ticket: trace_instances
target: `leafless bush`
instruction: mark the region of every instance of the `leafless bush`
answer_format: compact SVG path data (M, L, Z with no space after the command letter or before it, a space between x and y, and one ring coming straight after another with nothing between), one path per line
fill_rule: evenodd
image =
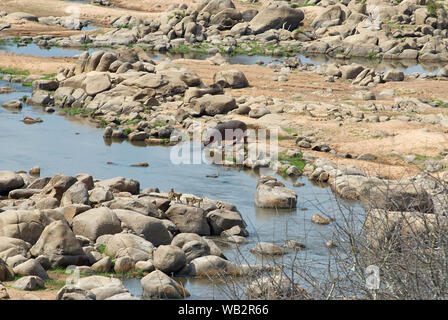
M278 272L237 279L221 278L226 284L224 288L226 295L233 299L398 299L448 299L448 217L428 206L433 202L435 193L429 194L416 184L406 185L403 193L396 188L382 187L377 190L371 189L371 198L364 202L363 213L356 210L337 199L332 213L320 211L322 215L335 219L331 226L332 237L336 247L328 250L328 258L326 263L306 258L297 251L293 254L268 262L278 267ZM437 188L437 195L448 195L447 183L437 178L429 177ZM241 261L247 263L247 258L239 251ZM375 269L379 271L378 278L374 273ZM445 213L448 203L441 203L445 208Z

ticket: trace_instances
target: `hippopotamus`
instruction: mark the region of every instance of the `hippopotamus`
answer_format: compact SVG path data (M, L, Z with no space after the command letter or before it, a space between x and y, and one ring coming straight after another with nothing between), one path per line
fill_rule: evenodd
M204 143L204 147L212 143L217 142L220 146L222 141L231 140L237 142L244 138L244 143L247 143L247 126L244 122L237 120L233 120L224 122L211 129L207 133L206 140Z

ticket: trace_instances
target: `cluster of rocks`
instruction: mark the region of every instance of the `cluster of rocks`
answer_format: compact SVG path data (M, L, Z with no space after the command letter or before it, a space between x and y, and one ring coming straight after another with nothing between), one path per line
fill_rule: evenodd
M327 159L319 158L312 163L307 164L304 169L303 174L312 180L320 182L325 182L329 184L334 192L347 199L359 199L367 209L371 208L402 212L411 211L426 213L433 213L439 215L447 215L447 208L442 204L448 202L447 182L443 179L437 179L428 174L420 174L410 178L395 180L385 179L378 175L369 177L362 171L350 165L339 165Z
M69 69L64 69L59 72L54 80L37 80L33 82L33 94L29 102L36 105L83 109L83 114L89 114L99 122L108 126L105 132L105 137L120 138L127 138L132 141L142 141L151 137L163 139L170 138L174 125L179 124L187 118L224 114L238 107L234 98L224 92L223 87L238 88L247 87L249 83L243 73L237 70L225 70L217 72L214 77L215 83L209 87L205 86L196 74L165 60L156 64L138 47L132 49L124 47L114 53L101 51L90 53L84 53L80 56L76 65ZM174 115L167 115L160 112L169 109L177 110Z
M81 19L71 16L54 17L54 16L39 17L35 15L29 13L23 12L14 12L9 14L5 12L0 14L0 18L11 19L25 20L29 21L36 22L48 25L58 25L68 29L75 30L80 30L88 25L88 24L92 22L88 19Z
M205 199L199 206L187 205L185 199L194 195L183 194L179 201L171 201L168 194L158 192L158 188L151 188L140 191L139 181L119 177L107 180L94 180L91 175L81 174L74 177L62 175L41 178L21 172L0 171L0 193L3 198L0 202L0 282L17 275L26 277L15 285L26 290L43 286L43 281L49 278L46 270L73 265L78 266L80 272L86 274L112 272L123 274L140 270L146 275L142 280L143 296L151 298L180 298L188 296L188 292L168 276L175 274L181 276L240 275L274 270L270 267L261 265L240 265L227 260L220 249L209 236L221 236L221 241L242 244L248 235L245 222L236 207L229 203ZM73 299L82 297L86 299L113 299L132 298L119 281L101 277L87 277L75 288L65 286L57 296L61 299Z
M88 19L81 19L70 16L64 17L58 17L48 16L46 17L40 17L38 18L38 22L43 24L50 25L59 25L65 28L73 30L80 30L89 25L92 22ZM42 43L41 46L45 46Z
M422 61L448 61L446 25L448 25L448 15L444 6L438 6L433 13L424 2L419 0L402 0L398 5L393 1L366 1L362 3L356 0L332 1L320 1L312 7L293 8L290 3L283 1L275 1L269 2L259 10L251 9L239 12L232 1L204 0L195 9L184 4L172 6L156 20L144 19L128 16L119 17L111 21L111 26L116 29L89 39L95 47L137 44L145 45L149 50L164 51L184 45L199 43L205 46L209 54L221 51L230 53L239 48L250 52L254 48L251 44L256 41L270 53L297 52L326 54L342 58L359 57L373 57L393 60L400 59L410 59ZM59 45L78 46L80 38L74 38L67 41L57 38L53 40ZM307 21L306 31L301 30L303 20Z

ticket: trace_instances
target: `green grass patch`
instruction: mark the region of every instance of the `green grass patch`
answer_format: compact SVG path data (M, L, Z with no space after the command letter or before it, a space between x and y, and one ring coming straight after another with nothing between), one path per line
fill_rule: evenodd
M138 123L138 121L136 120L128 120L124 123L127 125L134 125Z
M28 70L19 69L14 67L1 67L0 65L0 73L4 74L15 75L21 75L26 76L30 75L30 71Z
M60 109L66 113L66 114L71 115L86 114L90 114L90 111L87 110L82 108L62 108Z
M155 123L154 124L154 128L160 127L167 126L167 123L165 122L157 122Z
M104 243L102 246L101 244L98 248L98 250L101 254L105 254L106 245Z
M303 172L303 170L306 164L306 161L302 159L302 154L301 154L297 157L292 157L288 156L284 153L280 153L282 154L279 154L279 161L284 164L288 164L293 165L301 172Z
M284 131L291 135L294 134L298 133L297 132L297 129L295 128L283 128Z
M44 74L42 80L50 80L55 78L57 74L56 73L52 73L50 74Z

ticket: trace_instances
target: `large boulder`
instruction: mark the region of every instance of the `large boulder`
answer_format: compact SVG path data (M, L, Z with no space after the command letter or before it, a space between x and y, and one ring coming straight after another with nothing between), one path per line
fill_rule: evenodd
M38 289L39 288L44 288L45 284L44 280L37 276L26 276L19 279L13 283L12 287L21 290L29 291Z
M393 211L400 211L404 212L409 211L425 212L429 213L433 212L434 208L432 199L429 193L424 189L413 181L409 180L405 180L401 181L391 181L385 182L367 181L363 183L359 189L360 200L367 209L375 208Z
M275 274L256 279L249 284L245 290L246 296L249 299L260 300L264 299L269 300L302 300L309 299L309 295L306 290L295 283L288 277L281 274Z
M31 21L38 22L38 17L32 14L24 12L15 12L8 14L8 18L13 18L25 20Z
M180 232L195 233L201 235L210 235L210 228L207 222L206 214L204 210L200 208L189 206L181 204L173 204L166 212L167 217L176 225Z
M37 241L45 227L52 221L43 211L37 210L6 210L0 214L0 236L20 239L32 244L33 244Z
M141 284L143 291L142 298L168 299L183 299L190 296L189 292L181 285L172 279L166 274L159 270L155 270L146 276L141 280Z
M105 249L106 254L114 257L127 255L131 257L135 262L142 261L146 261L150 259L153 255L154 245L150 242L138 236L132 234L124 233L116 234L107 242Z
M89 292L95 296L97 300L104 300L118 294L128 293L128 290L124 286L121 280L117 278L108 277L102 276L90 276L88 277L80 278L77 283L78 288Z
M109 190L112 192L128 192L132 194L138 194L140 190L140 185L138 181L133 179L128 179L121 177L111 178L113 179L103 180L95 184L98 186L105 188L103 189Z
M154 253L154 257L153 259L155 268L169 274L173 272L177 272L185 266L187 262L185 253L179 247L172 245L163 245L158 247Z
M31 246L28 242L20 239L2 236L0 236L0 259L4 259L6 261L9 257L20 256L27 257L29 254L29 250Z
M401 250L405 247L412 250L413 247L424 242L429 243L437 239L448 231L448 217L418 212L390 211L379 209L368 210L363 228L366 238L370 246L376 249L383 249L388 250L392 249Z
M205 0L207 1L202 1L202 2L197 8L200 14L207 13L211 16L212 16L226 9L235 9L235 5L233 4L232 0Z
M182 248L182 250L185 254L187 264L188 263L189 263L193 260L202 256L212 255L211 254L210 246L209 245L205 240L202 239L198 241L190 241L184 244Z
M22 177L18 174L15 173L11 171L0 171L0 194L7 194L11 191L20 188L24 186L24 181Z
M96 67L96 71L102 72L106 72L108 71L110 66L117 58L115 54L107 52L102 55L100 60L97 66Z
M220 86L225 88L228 87L236 89L239 88L244 88L249 86L249 83L244 73L238 70L225 70L217 72L214 76L214 82L219 84Z
M280 247L271 243L265 242L258 242L250 251L253 253L261 255L282 255L286 253L287 252Z
M84 81L83 82L83 88L85 88L85 92L90 96L93 96L104 91L108 90L111 86L111 81L109 76L107 73L97 72L92 72L88 73Z
M43 267L42 268L41 264L34 259L30 259L25 262L20 264L13 268L13 270L16 275L27 276L37 276L45 280L49 278L47 273Z
M144 197L140 198L135 198L137 199L129 198L118 198L106 204L109 208L114 210L117 209L127 210L136 212L142 215L157 218L163 218L163 212L159 211L157 207L149 197Z
M73 204L83 204L88 205L90 204L89 197L88 188L86 184L82 182L78 181L67 190L62 196L60 205L63 206L67 206Z
M232 110L238 108L235 100L232 96L228 95L206 95L198 99L196 99L191 102L193 109L201 115L205 115L214 116L218 114L225 114Z
M121 226L121 222L113 211L105 207L100 207L102 208L97 208L86 211L78 215L72 219L72 226L73 232L77 235L81 235L87 238L94 242L99 236L109 234L114 234L122 232Z
M9 279L14 277L14 272L1 258L0 260L0 282L3 281L9 280Z
M224 231L229 229L235 226L240 226L238 227L244 228L247 226L239 212L222 209L218 209L208 213L206 217L211 227L212 234L216 235L220 235Z
M60 174L57 174L50 179L50 180L42 190L41 194L48 197L54 198L60 201L64 193L73 185L77 182L77 178Z
M190 264L178 272L178 275L192 276L205 277L213 276L236 275L241 275L243 271L242 267L234 263L217 256L213 255L208 255L197 258L191 261Z
M292 31L296 29L304 18L304 14L302 10L298 9L294 9L287 5L272 5L260 11L250 22L250 28L253 30L254 34L259 34L271 29L281 29L283 28Z
M56 296L56 300L83 300L81 301L90 300L96 300L96 296L92 293L90 291L81 289L77 286L69 285L65 286L59 290Z
M114 211L117 216L121 221L123 223L137 234L142 236L156 246L170 244L171 242L171 234L160 219L155 218L143 215L134 211L118 209Z
M49 259L53 268L61 266L65 267L69 265L83 265L88 263L88 259L79 242L66 222L62 221L53 222L45 228L36 244L31 248L30 252L34 256L46 255Z
M259 208L286 209L291 209L296 208L297 204L297 195L295 191L291 189L285 187L284 184L271 177L261 177L258 182L257 188L255 196L255 206Z
M230 8L221 11L217 14L212 17L210 21L211 26L212 25L217 25L218 29L221 30L225 30L230 29L236 24L242 20L242 15L238 10Z
M326 10L316 17L311 24L311 27L315 29L321 28L332 27L330 26L340 25L345 18L345 14L341 7L337 5L333 5L335 6L330 6L326 8Z

